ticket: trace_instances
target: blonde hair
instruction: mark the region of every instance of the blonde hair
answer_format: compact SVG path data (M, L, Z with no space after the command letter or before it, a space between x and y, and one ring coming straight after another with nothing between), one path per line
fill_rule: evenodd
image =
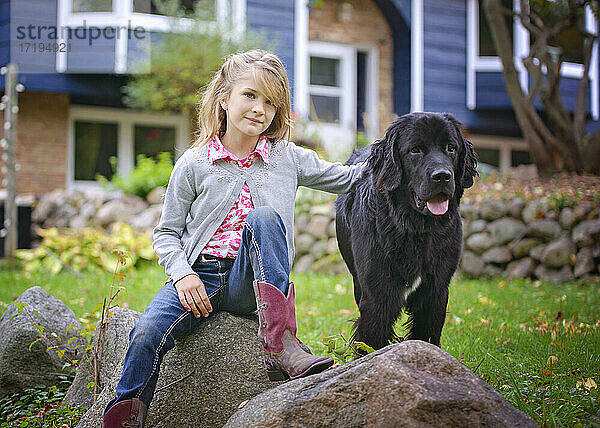
M197 137L192 147L203 147L216 133L225 133L227 125L226 114L219 101L229 96L233 87L237 81L250 73L257 85L257 89L275 105L276 113L269 127L263 134L272 142L278 140L288 140L291 130L291 114L289 82L283 63L276 55L262 50L253 50L230 55L204 90L198 109L198 132Z

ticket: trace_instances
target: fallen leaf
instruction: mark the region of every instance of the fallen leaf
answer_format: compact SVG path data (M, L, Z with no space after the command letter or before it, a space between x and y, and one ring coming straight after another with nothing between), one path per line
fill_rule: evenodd
M583 384L586 389L591 390L589 389L597 388L597 385L593 378L588 378Z
M563 312L562 311L558 311L554 318L555 321L559 321L562 320L563 316Z
M249 401L250 400L246 400L242 402L241 402L238 407L238 409L240 409L244 407Z
M500 283L499 281L498 288L500 288L501 289L505 287L506 286L506 282L505 281L501 281Z
M547 365L557 364L556 363L558 362L558 358L556 356L552 355L548 357L547 361Z

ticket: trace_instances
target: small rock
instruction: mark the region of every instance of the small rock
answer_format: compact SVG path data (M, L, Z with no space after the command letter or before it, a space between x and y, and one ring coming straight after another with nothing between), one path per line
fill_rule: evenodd
M489 277L493 277L501 275L503 273L503 269L502 268L492 264L486 264L485 269L484 267L483 275Z
M545 244L541 244L539 245L534 247L530 250L529 255L530 257L539 262L541 262L543 254L545 250L546 246Z
M509 247L515 259L520 259L520 258L528 256L530 252L530 250L537 246L541 243L539 239L533 238L524 238L519 240L512 243Z
M480 205L480 211L481 217L485 220L491 221L496 220L507 215L508 209L506 205L503 201L494 199L484 199Z
M589 220L583 221L573 228L572 236L573 240L578 247L584 247L592 245L600 239L600 219L596 219L594 220Z
M493 246L493 243L490 236L487 232L482 232L480 233L476 233L472 235L466 240L465 244L468 249L472 250L478 254L482 254L485 251Z
M512 260L512 256L510 250L506 247L493 247L485 252L482 256L485 262L489 263L502 264L506 264Z
M482 275L483 271L485 267L485 263L482 257L473 252L469 251L464 251L462 255L460 264L462 272L468 276L476 278Z
M334 254L338 252L338 246L337 239L335 238L329 238L329 240L327 242L327 251L326 249L327 254Z
M554 282L563 282L568 281L574 278L573 274L569 266L565 266L561 269L557 270L549 268L542 264L540 264L535 268L534 275L539 279L543 279L548 280Z
M592 248L590 247L581 248L577 254L577 259L576 264L574 268L574 276L578 278L595 270L595 265Z
M108 202L101 206L96 214L95 219L95 223L100 226L105 227L118 221L125 221L129 218L141 212L147 208L145 200L136 196L126 195L121 199L116 199Z
M300 214L296 216L295 215L294 223L295 234L301 233L306 231L306 228L308 224L308 216L305 214Z
M473 220L469 225L467 229L468 229L468 235L485 231L488 223L484 220Z
M315 258L310 254L306 254L296 259L294 264L293 266L293 270L298 273L302 273L310 271L314 262L315 262Z
M309 211L309 215L311 216L318 215L325 216L329 218L331 218L334 208L333 203L328 203L324 204L321 204L312 206Z
M487 229L491 232L492 239L495 245L502 245L523 236L527 228L521 221L511 218L501 218L489 224Z
M519 219L521 218L521 214L523 210L525 205L524 201L520 198L515 198L510 201L508 205L508 209L510 214L513 218Z
M166 193L166 188L161 186L154 188L146 197L146 201L151 205L163 204L165 195Z
M552 210L548 210L545 215L545 218L551 220L557 220L558 218L558 214L556 211Z
M585 219L588 213L592 211L594 209L594 205L590 202L582 202L578 204L573 208L575 219L575 223L579 222Z
M319 215L313 215L310 219L306 229L306 232L310 234L317 239L320 239L327 236L327 232L329 224L331 220L329 216Z
M508 278L519 278L523 279L528 278L532 275L535 269L536 265L535 261L531 258L527 257L522 259L513 261L507 265L506 271Z
M539 220L545 218L545 214L548 209L547 205L541 202L537 201L533 201L528 203L525 207L522 212L522 218L525 223L529 224L535 220Z
M315 240L311 234L305 233L299 233L301 234L296 234L295 239L295 246L296 254L299 256L310 252L314 244Z
M575 258L576 252L576 247L570 239L566 238L562 238L552 242L546 246L542 255L542 263L548 267L556 269L561 268L564 266L571 266L572 262Z
M311 252L312 256L317 260L321 258L325 255L327 254L328 246L328 241L326 240L318 240L313 246Z
M465 204L461 204L459 209L460 211L461 216L466 219L471 221L476 220L479 218L479 210L476 206L472 204L464 203Z
M331 219L333 220L329 223L327 231L327 236L332 237L336 237L336 226L335 219Z
M560 237L562 228L560 226L556 221L544 219L545 220L534 220L529 223L529 228L528 235L535 238L539 238L545 241L549 241L554 240Z
M569 207L564 207L566 208L563 208L559 216L559 222L563 229L568 230L570 230L573 226L575 224L576 218L575 214L573 209Z
M156 204L152 205L140 213L133 216L127 219L126 223L130 225L134 228L140 230L154 228L158 223L160 219L162 211L162 204Z

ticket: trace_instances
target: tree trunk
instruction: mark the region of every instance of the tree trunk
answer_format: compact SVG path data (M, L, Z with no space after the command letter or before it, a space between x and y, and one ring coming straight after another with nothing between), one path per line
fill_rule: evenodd
M509 31L504 19L498 19L506 14L500 0L483 0L484 10L497 52L503 65L503 74L507 91L519 125L524 137L528 144L529 150L536 165L540 176L549 176L561 170L581 172L582 168L579 152L576 148L582 142L573 140L574 135L554 135L542 119L539 113L533 106L534 96L523 93L513 57L512 42ZM543 75L536 77L543 79ZM526 6L522 1L522 7Z

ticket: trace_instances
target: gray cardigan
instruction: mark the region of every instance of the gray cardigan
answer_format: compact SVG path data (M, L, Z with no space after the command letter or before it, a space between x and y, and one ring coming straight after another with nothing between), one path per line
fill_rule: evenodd
M315 152L287 142L280 141L269 145L268 163L257 157L250 168L243 170L236 165L223 160L217 160L213 166L207 157L207 145L200 148L190 148L177 160L171 175L160 220L153 232L153 247L159 258L158 264L165 267L166 274L175 282L187 275L194 274L191 266L222 223L241 191L244 182L248 183L254 207L270 206L280 215L285 225L289 259L291 267L294 255L293 237L294 207L297 187L304 186L333 193L344 193L350 190L362 173L363 164L347 166L340 163L332 163L319 159Z

